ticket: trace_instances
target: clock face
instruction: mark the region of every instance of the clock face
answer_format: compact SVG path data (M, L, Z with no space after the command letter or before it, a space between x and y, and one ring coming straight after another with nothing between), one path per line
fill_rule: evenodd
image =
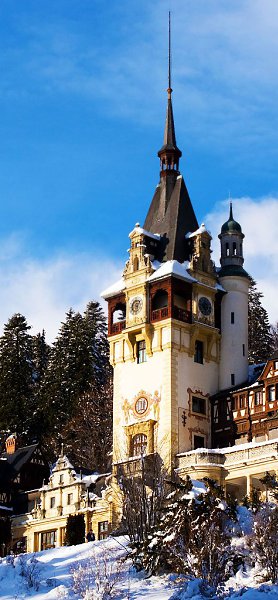
M143 301L141 297L138 296L131 299L130 304L130 312L134 315L138 314L141 310L143 305Z
M139 415L144 414L147 410L148 406L148 402L146 398L145 397L141 397L139 398L138 398L135 404L135 410Z
M198 304L199 308L200 311L203 315L208 316L210 315L212 311L212 307L211 303L209 299L205 297L200 297L199 300Z

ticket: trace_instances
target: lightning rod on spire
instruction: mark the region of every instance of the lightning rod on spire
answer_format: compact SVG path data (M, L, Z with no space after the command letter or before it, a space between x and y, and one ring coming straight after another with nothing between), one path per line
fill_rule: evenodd
M171 14L169 10L168 30L168 92L170 95L172 91L171 84Z

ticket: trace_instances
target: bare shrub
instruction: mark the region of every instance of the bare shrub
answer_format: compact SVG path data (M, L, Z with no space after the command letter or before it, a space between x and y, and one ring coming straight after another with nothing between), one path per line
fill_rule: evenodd
M72 571L72 576L73 584L72 589L77 596L86 600L107 600L113 597L116 585L121 579L121 561L118 560L114 552L104 551L103 548L100 554L95 549L88 559L80 562Z
M40 583L42 566L40 562L33 556L29 558L28 556L20 555L18 559L20 566L20 574L24 579L28 589L32 588L36 591L38 591Z

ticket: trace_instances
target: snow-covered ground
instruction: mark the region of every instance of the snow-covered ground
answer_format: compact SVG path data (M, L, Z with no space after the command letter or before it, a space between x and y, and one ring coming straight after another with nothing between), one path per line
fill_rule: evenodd
M143 573L137 573L132 567L130 559L124 560L128 551L128 543L126 537L112 538L102 542L93 542L76 546L53 549L34 554L22 555L14 559L9 557L1 560L0 567L0 599L5 600L20 600L24 599L47 600L68 600L72 599L101 600L105 597L102 594L105 585L113 586L111 598L125 600L139 600L143 598L153 600L183 600L188 599L201 600L202 596L199 589L199 583L197 580L186 583L176 576L164 576L147 578ZM247 574L239 573L229 581L226 590L225 597L234 600L240 598L244 600L271 600L278 599L278 586L260 584L255 581L255 572ZM89 586L94 591L86 594L86 590Z

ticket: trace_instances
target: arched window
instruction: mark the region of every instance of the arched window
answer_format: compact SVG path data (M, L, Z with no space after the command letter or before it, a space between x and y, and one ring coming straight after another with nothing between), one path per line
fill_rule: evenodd
M132 439L132 456L139 456L144 455L146 454L147 446L147 436L144 434L140 433L135 435Z
M137 256L136 255L133 261L133 271L137 271L139 268L139 260Z
M112 323L114 324L125 320L126 316L126 305L123 303L118 303L113 311L112 318Z
M161 289L162 290L158 290L154 296L152 302L152 310L157 310L168 306L168 294L165 290Z

